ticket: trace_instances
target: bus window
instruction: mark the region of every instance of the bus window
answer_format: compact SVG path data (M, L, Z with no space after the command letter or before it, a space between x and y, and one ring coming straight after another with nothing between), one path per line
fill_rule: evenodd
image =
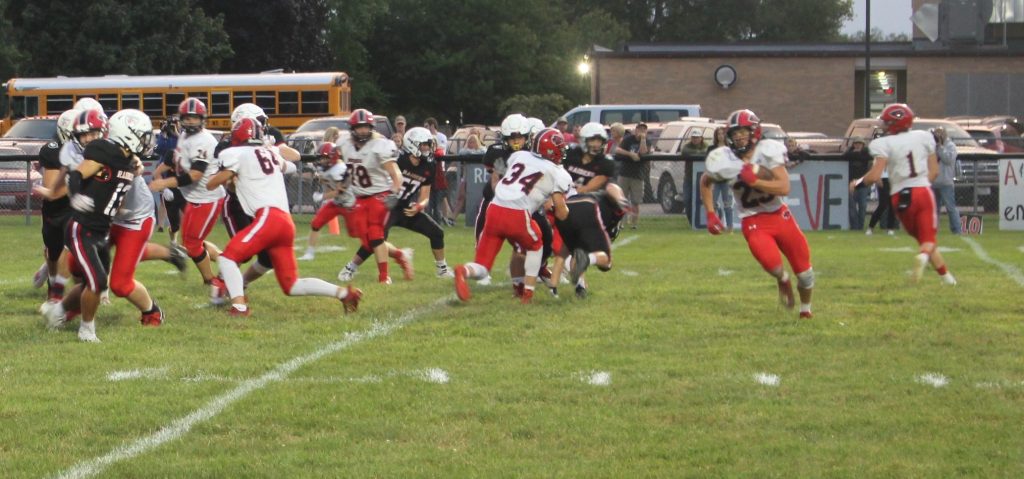
M276 109L277 100L275 91L257 91L255 95L256 99L255 103L264 110L265 114L271 115L276 114L277 107Z
M188 95L190 97L196 98L203 102L204 105L209 105L208 92L189 92Z
M22 118L28 116L37 116L39 113L39 98L36 96L17 96L12 99L12 118Z
M345 112L350 111L349 98L349 92L342 90L339 93L339 100L338 107L340 111Z
M48 95L46 102L46 110L48 115L58 115L70 109L74 106L74 98L70 95Z
M116 94L103 94L99 96L98 101L105 112L109 115L114 112L118 111L118 99Z
M155 116L158 117L163 115L164 111L163 95L159 93L146 93L143 97L143 112L151 117Z
M212 99L210 111L212 115L228 115L231 113L230 102L230 92L212 92Z
M307 114L318 114L329 113L327 92L323 91L304 91L301 98L302 108L302 113Z
M185 93L166 93L164 96L164 116L167 117L177 114L180 104L185 98Z
M251 91L235 91L233 94L233 103L235 108L242 104L247 103L253 103L253 97Z
M298 95L298 91L282 91L278 93L278 114L299 114Z
M121 109L140 109L140 94L136 93L125 93L121 95Z

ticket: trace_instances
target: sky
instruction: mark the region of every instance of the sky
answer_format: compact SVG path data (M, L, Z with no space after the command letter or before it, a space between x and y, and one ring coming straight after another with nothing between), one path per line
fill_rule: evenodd
M879 28L884 34L897 33L905 33L910 37L912 30L912 24L909 18L912 14L912 0L871 0L871 29ZM853 0L853 18L842 27L842 33L852 34L864 30L865 18L865 5L867 0Z

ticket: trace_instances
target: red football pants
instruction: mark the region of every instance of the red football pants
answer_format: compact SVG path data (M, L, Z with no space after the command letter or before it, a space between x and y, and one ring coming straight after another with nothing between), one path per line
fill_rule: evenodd
M275 275L282 290L287 295L298 278L296 261L293 249L295 227L290 214L277 208L266 207L257 211L252 224L238 232L228 243L222 255L238 264L243 263L262 251L267 251L270 257Z
M788 208L784 206L775 212L757 214L742 219L743 233L752 254L765 270L770 272L782 267L782 254L788 259L793 271L798 274L806 271L811 268L809 247L806 239Z

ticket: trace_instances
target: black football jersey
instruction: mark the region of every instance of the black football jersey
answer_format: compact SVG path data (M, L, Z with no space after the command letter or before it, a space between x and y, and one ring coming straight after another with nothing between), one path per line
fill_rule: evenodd
M584 151L580 145L573 145L567 149L563 165L565 169L570 175L575 185L578 187L585 185L594 177L603 175L610 179L615 175L615 161L606 155L602 155L585 164L583 161Z
M599 190L592 192L586 193L574 196L570 201L574 200L579 201L585 198L589 198L596 202L603 227L611 240L616 238L621 228L621 222L625 217L626 210L604 190Z
M485 152L482 160L488 175L483 190L482 195L485 202L489 202L493 199L494 193L490 183L490 174L494 171L495 165L498 161L506 162L513 152L502 143L498 142L489 146Z
M403 210L409 208L410 205L418 201L419 197L419 193L422 186L433 185L436 169L434 162L420 161L418 165L413 165L411 158L411 154L404 152L398 157L397 164L403 176L403 181L402 190L399 195L399 201L395 208Z
M57 141L51 141L42 147L39 152L40 164L44 170L60 170L62 166L59 157L61 146ZM42 202L41 214L46 218L52 218L67 214L70 210L70 204L68 196L63 196L53 201L44 199Z
M134 169L131 163L131 157L126 157L120 147L107 140L95 140L88 144L83 155L85 159L94 161L103 165L101 170L92 176L83 180L80 193L93 199L94 207L90 212L73 211L73 217L76 221L89 229L107 231L110 227L111 222L121 205L135 177Z

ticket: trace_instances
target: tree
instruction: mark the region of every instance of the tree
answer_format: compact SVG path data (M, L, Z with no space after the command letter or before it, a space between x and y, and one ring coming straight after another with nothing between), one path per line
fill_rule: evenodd
M552 123L558 117L574 106L574 102L557 93L536 95L515 95L501 102L498 106L498 111L502 117L514 113L523 113L527 116L539 117L546 125Z
M24 59L20 64L17 74L23 76L45 76L68 75L205 73L218 71L222 60L232 54L220 18L208 17L189 0L147 0L125 3L114 0L94 0L85 9L80 2L57 0L11 0L4 11L6 19L11 22L14 39Z
M352 104L373 110L383 108L389 102L389 97L380 86L376 70L372 68L369 59L369 51L366 46L373 26L380 21L387 21L385 16L389 11L388 0L365 0L355 1L333 0L330 5L330 12L327 30L329 53L328 64L331 70L346 71L352 79Z
M14 77L20 63L23 59L19 53L14 42L4 42L0 44L0 81ZM7 18L0 18L0 38L15 38L15 34L13 26ZM8 0L0 0L0 12L6 11Z

